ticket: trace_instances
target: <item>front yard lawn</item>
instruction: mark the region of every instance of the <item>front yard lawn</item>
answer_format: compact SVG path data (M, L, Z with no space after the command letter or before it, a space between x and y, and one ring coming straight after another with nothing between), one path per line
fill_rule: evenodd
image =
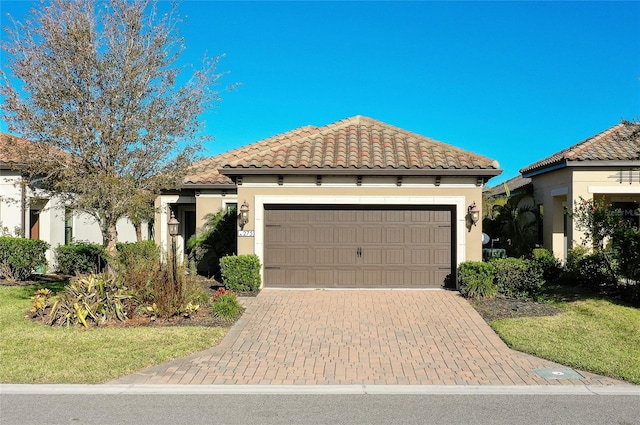
M120 327L94 328L90 329L50 327L24 318L32 303L30 298L39 287L56 286L56 284L34 286L0 286L0 383L73 383L92 384L103 383L144 368L190 354L217 344L226 333L226 329L214 326Z
M561 313L551 316L510 318L493 320L489 324L511 348L578 369L624 380L636 384L640 384L640 309L617 304L607 299L586 297L578 300L559 300L551 302L552 306L559 309Z

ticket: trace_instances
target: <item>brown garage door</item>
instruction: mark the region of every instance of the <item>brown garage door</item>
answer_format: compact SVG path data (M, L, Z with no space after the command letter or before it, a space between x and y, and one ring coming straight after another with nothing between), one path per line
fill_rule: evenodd
M265 286L273 287L439 287L451 272L454 261L452 246L452 209L432 207L426 208L413 208L387 207L365 208L354 206L299 207L271 205L265 207Z

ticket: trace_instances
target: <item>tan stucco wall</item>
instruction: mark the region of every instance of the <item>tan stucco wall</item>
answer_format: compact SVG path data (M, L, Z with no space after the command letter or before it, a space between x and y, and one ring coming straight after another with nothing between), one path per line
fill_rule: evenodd
M199 228L204 224L206 215L211 213L215 213L224 208L230 203L237 204L237 197L235 193L228 194L230 193L219 191L209 191L196 194L196 213L197 227Z
M565 259L563 229L564 213L562 206L566 206L569 210L573 209L574 202L582 198L587 200L604 195L608 202L640 201L640 183L619 182L619 168L605 168L568 167L532 177L536 202L543 205L544 214L543 221L543 238L545 248L550 249L558 258ZM568 218L567 241L569 249L583 241L584 233L576 228L571 219Z
M251 176L243 178L243 184L238 187L238 204L247 201L250 206L250 220L243 230L255 230L255 237L238 237L238 254L255 253L262 257L263 205L271 203L314 204L427 205L456 205L456 212L453 216L457 218L456 239L453 249L459 244L457 258L458 263L470 260L479 261L482 257L482 231L480 223L468 231L465 221L468 206L474 201L480 211L482 200L482 187L476 186L476 178L443 178L440 187L435 187L433 178L404 178L401 186L397 186L395 177L363 177L361 186L356 185L355 177L323 177L321 185L316 185L316 177L300 176L285 176L283 186L278 186L276 176Z

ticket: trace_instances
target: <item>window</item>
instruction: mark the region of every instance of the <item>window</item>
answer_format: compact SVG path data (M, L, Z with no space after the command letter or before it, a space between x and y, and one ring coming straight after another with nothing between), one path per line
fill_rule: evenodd
M64 233L65 237L64 244L67 245L71 243L72 243L73 235L73 211L70 209L65 209L65 222Z

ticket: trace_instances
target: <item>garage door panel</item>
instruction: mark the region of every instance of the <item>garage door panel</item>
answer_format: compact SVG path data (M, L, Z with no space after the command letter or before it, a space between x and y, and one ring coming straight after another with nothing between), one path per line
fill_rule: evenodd
M333 227L326 226L318 226L313 228L313 239L316 243L325 244L323 243L333 244L335 240L334 229Z
M451 215L450 211L431 211L432 215L432 219L431 220L433 223L448 224L450 225L451 221Z
M265 286L311 287L416 287L441 286L445 277L451 272L453 261L451 244L453 211L414 207L373 208L349 209L326 207L305 209L294 207L271 208L267 206L265 213Z
M287 240L287 233L286 229L279 226L270 225L265 227L265 238L271 242L276 243L285 243Z
M337 229L337 238L336 242L340 244L353 244L357 243L357 232L355 228L349 228L341 227Z
M328 268L326 269L318 269L314 270L314 283L318 286L322 287L323 286L332 286L335 284L334 273L334 268Z
M289 254L287 259L289 264L298 265L308 265L309 261L313 254L310 253L311 249L309 248L299 248L297 249L289 249L288 252Z
M380 223L383 219L383 215L382 211L370 210L364 210L362 216L362 221L366 223L371 222L376 223Z
M330 265L335 263L335 249L332 247L324 247L322 248L316 248L314 251L314 259L316 265Z
M406 229L402 227L385 227L385 243L395 243L404 244L406 237Z
M282 248L274 247L266 251L264 256L265 260L265 264L273 264L275 265L286 264L287 260L287 249L283 247Z
M412 249L411 252L411 265L425 265L431 263L431 250L425 249Z
M358 257L357 256L357 247L353 246L354 247L336 248L335 250L337 254L337 258L335 258L335 263L343 265L356 265Z
M308 223L310 220L310 211L306 210L296 210L294 211L290 211L288 218L289 222L292 223Z
M356 210L340 210L336 212L334 212L335 216L336 216L335 221L341 223L356 223L358 220L358 211Z
M336 286L348 287L352 287L356 286L359 282L356 278L356 269L337 269L335 275L335 282Z
M384 282L390 286L405 286L405 278L404 280L405 270L403 269L395 269L387 270L389 269L383 271L384 278Z
M379 265L382 263L383 251L382 249L368 248L366 247L362 249L362 263L366 265Z
M412 244L425 244L431 242L431 228L427 227L412 227L410 230L410 240Z
M264 274L265 279L265 283L270 282L276 282L280 285L287 285L287 274L284 270L276 268L265 267Z
M433 250L433 256L432 263L435 265L440 266L440 267L449 265L451 257L451 255L450 250L442 249L436 249L438 250Z
M373 243L378 244L383 242L382 233L383 235L383 229L379 227L372 227L366 226L362 228L362 239L363 243Z
M310 242L309 237L309 231L308 227L291 227L289 230L289 242L294 243L308 244Z
M389 249L385 250L385 255L383 259L384 261L384 265L392 265L405 264L405 256L404 249L400 248L401 249Z
M433 281L431 275L433 274L427 270L409 270L410 278L413 285L417 286L421 286Z
M385 280L383 278L383 273L379 270L367 270L369 269L363 271L362 285L360 286L367 287L379 287L385 284Z
M406 220L405 216L406 212L402 210L396 211L391 210L393 211L384 211L384 217L383 222L386 223L402 223L406 222Z
M451 240L451 230L448 226L447 228L443 227L439 227L433 229L431 240L434 243L445 244L449 244Z
M318 222L323 223L323 222L332 223L336 221L335 212L334 210L314 210L316 211L312 211L312 216L311 214L312 220L310 221L314 222Z

